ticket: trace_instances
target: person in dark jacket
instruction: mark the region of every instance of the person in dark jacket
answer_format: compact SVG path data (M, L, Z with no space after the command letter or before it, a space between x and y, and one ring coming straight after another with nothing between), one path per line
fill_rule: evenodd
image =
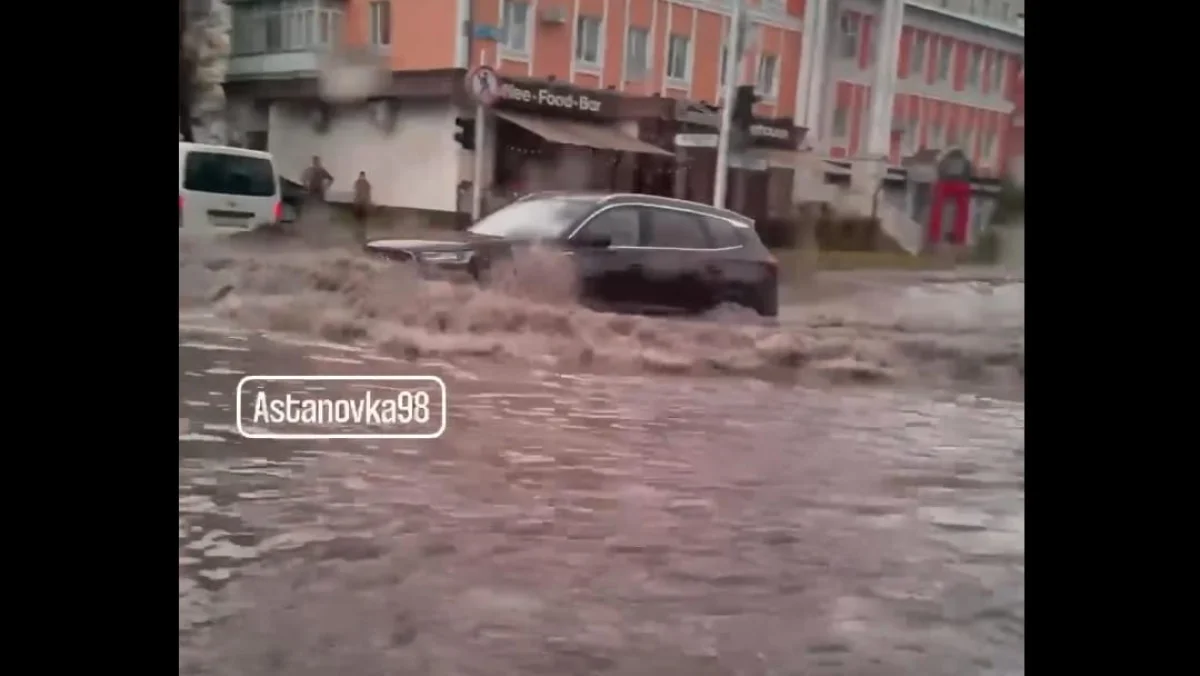
M320 157L313 155L312 164L305 171L302 177L302 181L308 193L309 198L324 203L326 191L335 179L322 165Z
M352 210L356 224L357 235L361 242L366 243L367 226L371 203L371 185L364 172L360 171L354 185Z

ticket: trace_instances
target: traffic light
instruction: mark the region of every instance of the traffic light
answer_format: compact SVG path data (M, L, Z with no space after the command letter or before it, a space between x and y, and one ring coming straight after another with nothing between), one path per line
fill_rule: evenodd
M473 119L469 118L458 117L455 121L458 129L453 139L465 150L475 150L475 123Z

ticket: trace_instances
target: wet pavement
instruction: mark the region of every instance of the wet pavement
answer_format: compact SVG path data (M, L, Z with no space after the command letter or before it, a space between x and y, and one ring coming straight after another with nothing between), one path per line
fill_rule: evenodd
M476 676L597 674L663 676L1024 674L1024 408L1017 397L992 398L949 388L890 385L826 386L743 377L698 377L599 369L589 372L469 353L396 355L375 345L275 333L206 307L180 310L180 669L184 674L314 674ZM448 382L448 429L439 440L245 440L236 433L233 392L243 374L437 374ZM790 322L834 332L872 323L875 336L938 334L938 345L979 337L963 327L987 324L987 335L1006 342L1024 329L1009 301L939 319L916 312L943 291L925 284L897 295L864 295L862 315L798 313Z

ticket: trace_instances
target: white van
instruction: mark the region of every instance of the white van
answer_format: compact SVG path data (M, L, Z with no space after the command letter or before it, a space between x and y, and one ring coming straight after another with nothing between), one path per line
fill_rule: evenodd
M276 225L283 219L280 184L272 155L266 152L239 148L179 142L179 227L182 234L231 234Z

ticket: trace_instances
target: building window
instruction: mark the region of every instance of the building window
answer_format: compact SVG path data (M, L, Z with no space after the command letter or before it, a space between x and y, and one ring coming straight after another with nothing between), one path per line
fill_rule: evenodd
M369 14L369 37L372 45L381 46L390 45L391 22L390 11L390 0L371 2Z
M931 126L929 132L928 146L932 149L940 149L944 147L945 138L944 137L944 129L941 123L935 121Z
M1007 21L1011 19L1011 12L1010 3L1006 2L1000 2L1000 17L1002 20Z
M998 94L1003 94L1004 74L1006 63L1004 54L997 52L992 67L992 90Z
M968 86L975 88L979 88L982 82L982 72L983 66L982 49L976 48L972 48L970 54L967 73L967 78Z
M690 77L690 67L689 58L690 40L687 36L670 35L667 66L667 78L680 81L688 81Z
M343 14L340 3L326 0L318 4L306 1L289 0L267 4L233 4L231 34L233 54L238 55L310 50L336 44L340 35Z
M649 54L648 50L649 36L649 30L645 28L638 28L630 27L628 34L626 49L627 78L643 78L649 70Z
M503 24L501 28L501 40L503 47L510 51L520 53L526 53L527 49L529 25L528 20L529 4L522 0L506 0L503 10Z
M283 51L283 15L279 12L271 12L264 17L265 45L265 51L270 52L278 52Z
M916 116L904 120L902 145L904 150L903 155L910 156L917 152L919 143L919 125Z
M575 60L580 63L590 65L599 66L601 62L601 29L602 19L594 17L578 16L576 24Z
M925 72L927 61L927 44L928 38L926 34L918 32L914 37L910 61L909 72L910 76L915 74L919 77Z
M832 123L832 137L836 139L845 139L848 129L848 122L849 112L843 104L837 104L834 109Z
M994 160L995 144L996 133L993 129L983 132L980 153L981 164L989 165L993 164Z
M843 13L840 18L839 25L839 56L844 59L852 59L857 57L859 48L860 20L858 14L848 13Z
M942 82L947 81L949 77L952 52L953 50L953 44L951 40L946 39L941 41L938 51L938 60L937 81Z
M778 92L778 56L771 54L762 54L759 61L756 84L756 89L759 95L766 99L775 99Z

